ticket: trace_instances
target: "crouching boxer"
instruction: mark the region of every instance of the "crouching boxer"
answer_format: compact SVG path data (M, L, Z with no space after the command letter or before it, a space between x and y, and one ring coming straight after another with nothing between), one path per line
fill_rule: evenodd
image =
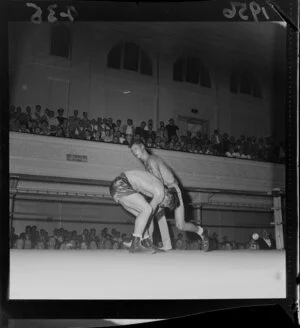
M158 178L145 171L131 170L122 173L111 182L110 189L110 193L116 203L120 204L124 209L136 217L135 222L132 242L129 249L131 253L141 252L146 253L155 253L155 250L149 236L146 232L146 228L159 208L167 207L173 210L179 205L179 201L176 190L171 189L167 190Z

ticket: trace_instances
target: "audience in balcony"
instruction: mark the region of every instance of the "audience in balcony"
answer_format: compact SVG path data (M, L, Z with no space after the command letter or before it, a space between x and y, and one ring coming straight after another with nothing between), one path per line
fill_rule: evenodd
M129 118L124 126L119 118L114 124L113 118L109 117L90 119L87 112L83 113L82 118L79 117L79 112L77 108L69 118L64 117L64 109L58 108L56 117L53 110L46 108L44 114L40 105L36 105L33 114L31 107L27 106L24 113L20 106L10 106L10 130L18 132L77 139L110 143L128 145L134 140L140 140L144 141L148 148L158 148L168 150L210 155L222 156L236 158L285 163L285 148L283 143L277 144L272 137L258 138L258 142L256 136L248 137L242 135L237 139L233 136L229 136L226 132L222 134L216 129L210 138L207 134L202 134L200 130L193 136L191 132L187 131L186 135L178 135L179 128L175 124L174 119L170 119L166 127L164 121L160 121L157 131L153 130L153 120L142 121L139 127L135 127L133 120Z

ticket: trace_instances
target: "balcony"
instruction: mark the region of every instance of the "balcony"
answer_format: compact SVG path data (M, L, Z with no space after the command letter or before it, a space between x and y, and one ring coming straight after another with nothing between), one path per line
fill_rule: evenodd
M112 202L107 186L121 172L134 169L143 169L142 165L131 153L127 146L121 145L36 135L10 132L10 175L19 178L18 192L28 195L54 197L59 194L67 200L69 196L75 195L84 201L98 202L100 197L102 202ZM242 206L270 208L272 204L271 192L274 188L285 189L285 165L278 164L187 153L154 149L153 153L159 156L172 167L182 184L191 196L192 205L202 204L219 205L234 204Z

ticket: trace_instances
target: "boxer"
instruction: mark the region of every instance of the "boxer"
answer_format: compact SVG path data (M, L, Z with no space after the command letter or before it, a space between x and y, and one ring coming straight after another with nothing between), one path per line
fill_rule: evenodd
M177 194L175 190L166 190L160 180L148 172L136 170L130 170L122 173L111 182L110 189L110 193L116 203L120 204L124 209L136 217L135 222L132 242L129 249L131 253L143 252L144 253L155 253L152 243L146 231L146 226L153 218L153 214L160 208L167 207L173 210L178 206L179 202Z
M165 185L167 189L174 188L177 192L178 196L180 200L180 206L176 209L175 214L175 218L176 226L179 230L186 231L194 232L198 234L202 240L204 252L209 250L209 239L207 235L207 231L201 227L185 221L184 208L184 204L182 199L181 192L178 182L174 175L171 168L159 157L154 155L150 155L144 145L141 141L134 141L130 146L132 154L141 161L147 171L156 177ZM167 224L163 207L158 216L159 217L158 222L162 237L163 244L165 250L170 250L171 246L170 238ZM149 233L151 237L154 229L153 221L149 227Z

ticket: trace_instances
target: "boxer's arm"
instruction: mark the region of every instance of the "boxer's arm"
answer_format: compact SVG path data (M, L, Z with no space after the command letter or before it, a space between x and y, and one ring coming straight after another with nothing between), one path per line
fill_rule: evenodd
M159 165L158 165L157 161L156 161L152 159L150 159L148 163L147 169L151 172L150 173L157 177L161 182L164 182L163 176L162 176Z
M153 197L150 203L151 206L153 210L153 214L154 213L159 205L163 202L165 195L163 186L162 183L160 187L160 185L155 186L153 192Z
M178 184L172 172L163 161L157 160L151 158L148 163L148 167L151 173L157 177L161 182L169 188L173 187L177 190L176 186L178 186ZM167 181L166 177L171 178L172 181Z

